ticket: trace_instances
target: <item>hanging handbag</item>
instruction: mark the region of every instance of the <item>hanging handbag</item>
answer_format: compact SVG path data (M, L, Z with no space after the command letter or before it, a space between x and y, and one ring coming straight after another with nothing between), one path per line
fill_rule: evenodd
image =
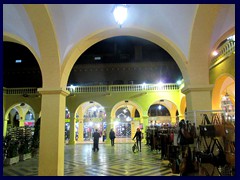
M213 113L212 119L212 123L214 126L215 131L215 135L213 136L218 137L223 137L225 134L224 126L221 122L220 119L219 114L215 113L214 115Z
M235 142L235 124L234 126L233 122L229 121L230 120L225 119L224 115L222 115L224 130L224 136L225 140L232 142Z
M205 167L200 164L199 169L199 176L210 176L210 175L206 167Z
M214 141L211 151L213 155L213 160L211 164L212 164L217 167L221 166L222 167L227 164L226 157L226 155L221 144L220 143L218 139L214 139ZM214 150L217 150L218 153L215 156Z
M198 138L196 145L197 147L195 148L197 148L195 153L196 159L197 157L198 162L203 163L211 163L213 160L213 154L211 150L212 150L211 148L212 142L213 144L213 140L212 138L210 142L208 145L206 140L205 137L203 137L203 138L205 142L204 144L206 145L205 149L202 151L201 152L199 147L201 143L201 142Z
M201 136L211 137L215 137L215 129L213 123L212 125L208 118L207 114L203 114L203 116L202 123L199 125L200 133Z
M229 166L234 167L235 167L235 146L233 142L229 142L228 144L227 142L227 146L225 151L226 155L226 160L229 165Z
M217 167L222 166L223 166L227 163L226 160L226 155L218 139L212 139L209 145L208 146L206 151L200 152L197 153L197 157L200 163L209 163ZM218 153L216 155L215 151L216 149Z

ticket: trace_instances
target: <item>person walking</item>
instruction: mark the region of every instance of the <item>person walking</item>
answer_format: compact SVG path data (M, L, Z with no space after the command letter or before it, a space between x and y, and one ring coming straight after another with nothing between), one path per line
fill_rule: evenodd
M106 131L104 129L103 133L103 137L102 141L104 142L106 138Z
M111 141L111 145L114 146L114 141L116 137L115 136L115 131L114 133L113 129L111 129L109 135L109 137Z
M95 153L95 150L99 151L99 145L98 147L99 143L99 138L101 137L99 131L98 133L98 129L97 128L93 134L93 150Z
M134 140L136 138L137 145L139 148L140 153L141 151L141 145L142 135L142 131L141 133L140 128L137 128L137 130L132 140Z

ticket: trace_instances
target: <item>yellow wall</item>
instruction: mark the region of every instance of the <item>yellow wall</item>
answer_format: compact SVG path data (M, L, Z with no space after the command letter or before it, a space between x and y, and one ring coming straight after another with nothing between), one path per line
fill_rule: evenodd
M210 78L209 77L210 81L210 84L215 84L215 83L218 77L219 78L221 75L226 74L227 74L234 78L235 76L235 54L232 54L232 55L221 63L211 69L210 70L209 74Z

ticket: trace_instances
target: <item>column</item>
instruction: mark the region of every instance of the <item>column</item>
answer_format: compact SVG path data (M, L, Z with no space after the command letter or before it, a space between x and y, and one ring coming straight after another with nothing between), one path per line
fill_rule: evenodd
M142 120L143 120L142 124L143 122L143 128L142 132L144 135L143 143L146 143L146 131L148 124L148 115L143 115Z
M106 144L110 144L111 140L110 142L109 134L112 127L113 129L113 123L111 117L111 110L108 110L104 113L106 113L106 121L107 125L106 132L106 138L105 142Z
M179 113L178 118L179 118L179 122L183 119L185 119L185 114L183 114Z
M24 127L25 118L26 117L20 114L18 115L20 116L19 123L19 127Z
M177 109L174 107L173 106L170 110L171 124L173 126L177 123L177 119L176 114Z
M187 86L182 89L182 94L183 92L186 96L187 111L189 112L194 111L199 111L212 110L212 103L211 92L213 88L213 85L204 85L200 86L194 85L191 85ZM197 121L196 124L197 125L201 124L202 123Z
M8 119L4 119L3 130L3 137L5 137L7 133L7 129Z
M74 145L72 144L76 144L75 137L76 137L75 130L76 126L75 125L75 120L74 113L71 112L70 115L70 137L69 144Z
M78 134L78 142L84 142L84 138L83 134L84 128L84 119L80 118L79 119Z
M132 120L131 123L131 140L133 138L136 132L136 130L139 126L139 120Z
M39 157L38 176L64 176L64 150L65 142L64 144L65 138L65 115L66 97L69 93L69 92L60 88L58 89L47 89L41 88L37 90L42 94L41 115L40 141L39 153Z

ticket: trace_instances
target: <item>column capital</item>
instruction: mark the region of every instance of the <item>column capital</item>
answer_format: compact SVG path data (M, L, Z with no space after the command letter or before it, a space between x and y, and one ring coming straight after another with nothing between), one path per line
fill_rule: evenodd
M183 94L187 94L191 92L207 91L211 91L213 89L214 85L212 84L208 85L188 85L184 87L181 91Z
M65 96L67 96L71 93L65 89L59 88L38 88L38 92L43 95L44 94L61 94Z

